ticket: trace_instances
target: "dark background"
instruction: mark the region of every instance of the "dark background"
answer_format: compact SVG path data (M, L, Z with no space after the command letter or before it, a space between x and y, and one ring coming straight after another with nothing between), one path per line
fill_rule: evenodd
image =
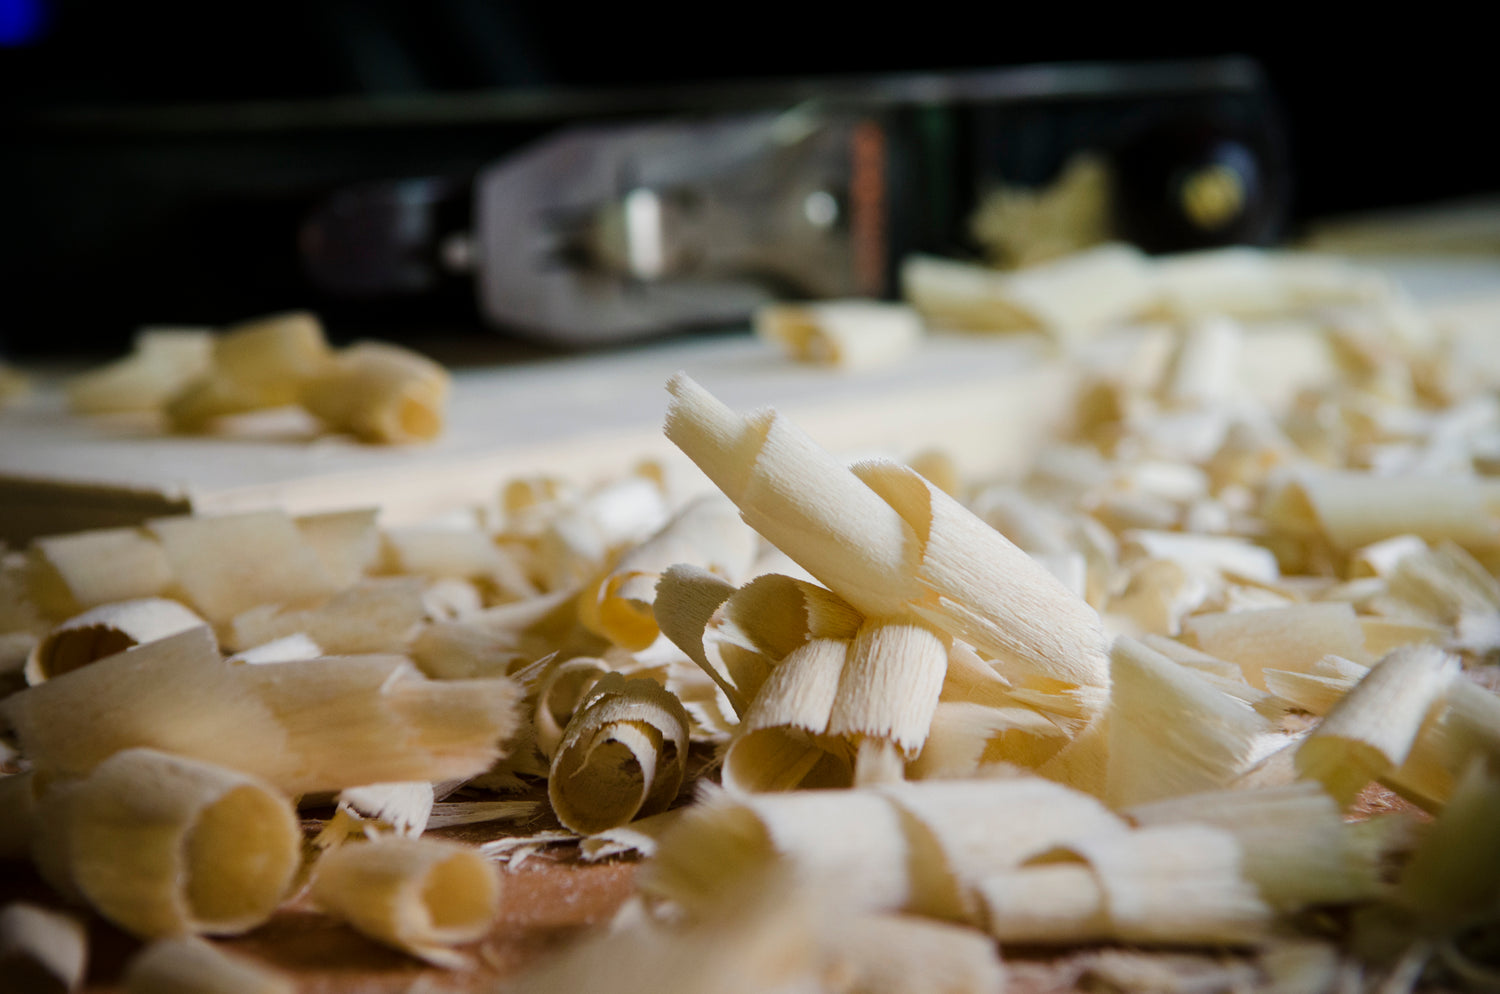
M127 302L130 294L104 277L122 250L78 214L108 215L135 159L88 155L87 142L32 156L27 122L52 111L372 96L595 87L973 68L1090 60L1161 60L1240 53L1264 67L1283 120L1293 168L1292 233L1310 218L1492 193L1499 188L1491 147L1496 115L1494 58L1477 26L1458 22L1446 11L1405 9L1399 19L1365 6L1327 21L1308 9L1223 5L1181 16L1135 9L1103 14L1074 5L865 4L837 11L806 4L700 4L690 8L632 5L508 4L483 0L432 0L424 3L268 0L259 3L83 2L79 0L0 0L0 100L19 153L0 153L0 280L16 314L54 312L103 327L103 338L123 333L129 307L82 306L94 285ZM238 148L204 169L275 169L280 151L268 150L262 163ZM396 175L433 149L380 148ZM199 304L162 320L220 319ZM12 332L0 344L25 349L29 340ZM72 215L58 205L77 201Z

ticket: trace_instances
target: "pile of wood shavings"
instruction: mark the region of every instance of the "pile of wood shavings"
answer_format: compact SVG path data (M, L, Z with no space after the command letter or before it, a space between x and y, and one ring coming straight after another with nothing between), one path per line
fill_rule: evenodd
M143 938L252 929L312 880L312 899L382 942L453 969L505 899L504 889L449 849L402 845L434 826L523 821L476 847L511 864L564 840L595 860L643 854L638 893L608 932L580 942L504 989L947 991L1036 990L1395 991L1495 984L1493 938L1500 915L1500 700L1491 689L1500 639L1500 531L1493 478L1500 417L1477 326L1444 326L1389 297L1254 317L1207 305L1102 342L1078 392L1075 427L1020 480L966 487L943 461L843 464L774 412L733 413L685 376L673 380L667 432L723 493L681 502L650 471L584 491L555 480L520 481L471 518L416 528L379 528L374 512L173 519L37 541L0 568L0 645L18 689L0 705L20 750L0 788L7 813L0 854L34 857L49 881ZM146 915L93 868L130 852L85 797L116 798L163 779L209 785L159 803L162 838L256 836L265 863L283 858L266 840L295 800L336 806L267 900L252 901L242 880L195 880L196 862L139 869L156 900ZM77 944L33 915L12 912L6 941L42 963ZM136 973L206 969L213 945L158 951ZM215 813L229 796L244 809L226 828ZM394 909L375 921L353 909L378 901ZM86 708L105 692L134 710Z

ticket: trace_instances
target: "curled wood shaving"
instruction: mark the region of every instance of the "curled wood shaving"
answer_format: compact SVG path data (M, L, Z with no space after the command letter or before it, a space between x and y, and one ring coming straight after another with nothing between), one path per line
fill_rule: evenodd
M107 758L83 781L54 789L41 803L36 844L48 850L43 866L112 921L138 936L156 937L182 933L237 934L265 922L286 897L301 862L301 835L289 799L264 781L225 768L148 749L124 749Z
M628 680L616 672L604 676L588 691L563 734L551 765L548 788L553 809L564 826L585 835L627 823L639 816L653 814L665 809L675 798L684 777L688 744L688 717L679 700L654 681L643 678Z
M115 653L206 624L203 619L178 602L162 598L148 598L115 602L95 608L69 619L49 632L35 647L27 661L26 676L28 684L35 685Z
M353 843L324 852L314 868L310 894L318 904L372 938L441 966L456 967L467 961L451 947L480 939L488 930L501 900L501 881L494 868L476 849L436 840L383 835L370 841Z

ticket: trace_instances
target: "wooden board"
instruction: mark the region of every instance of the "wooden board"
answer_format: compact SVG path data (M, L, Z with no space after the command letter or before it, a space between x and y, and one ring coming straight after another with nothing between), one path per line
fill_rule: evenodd
M660 459L677 475L697 474L661 434L668 377L682 369L740 409L774 404L835 450L907 454L926 446L945 443L967 471L988 474L1022 466L1051 422L1061 415L1068 394L1064 367L1047 361L1045 343L1025 338L935 337L900 366L852 374L792 363L754 338L738 336L685 341L613 354L456 369L447 429L438 441L426 446L381 447L316 434L306 419L281 413L258 420L241 436L172 436L151 417L85 417L70 414L54 381L0 414L0 540L19 542L38 534L137 522L149 516L190 511L209 513L279 506L296 513L379 504L388 522L419 519L491 500L507 478L547 473L588 481L619 475L644 458Z

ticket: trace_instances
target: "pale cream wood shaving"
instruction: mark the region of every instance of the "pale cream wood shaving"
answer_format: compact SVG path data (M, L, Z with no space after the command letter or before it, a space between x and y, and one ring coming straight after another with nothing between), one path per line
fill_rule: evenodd
M786 355L795 360L850 370L888 366L906 357L920 345L925 330L916 311L904 305L867 300L836 300L797 304L775 304L762 306L754 314L752 324L757 337L782 349Z
M976 888L985 913L985 927L999 940L1060 943L1114 939L1134 943L1204 943L1220 945L1252 944L1264 938L1272 914L1242 873L1239 845L1229 833L1202 825L1172 825L1091 836L1065 844L1056 852L1011 872L982 878Z
M232 665L244 664L259 665L315 659L325 654L322 648L305 634L297 633L251 647L229 656L226 661Z
M1271 905L1284 909L1358 901L1384 894L1380 849L1354 825L1343 821L1338 804L1318 784L1306 781L1278 787L1208 791L1132 807L1124 813L1136 824L1144 826L1189 823L1211 825L1233 835L1241 846L1244 873Z
M1468 679L1456 679L1450 684L1443 724L1456 754L1462 758L1454 766L1461 768L1466 765L1470 754L1481 754L1500 767L1500 694L1481 687Z
M671 567L664 575L656 606L666 632L679 648L719 685L738 714L743 715L776 663L811 638L849 639L855 635L862 620L860 613L835 594L815 584L779 574L763 574L736 591L706 572L688 566Z
M810 639L853 639L865 619L843 598L817 584L778 574L764 574L739 589L711 616L703 635L704 652L712 669L728 676L735 689L752 698L770 666Z
M440 966L464 966L466 959L452 947L483 938L497 914L501 897L501 882L495 867L474 848L429 839L385 836L368 841L353 843L324 852L314 868L310 895L321 908L343 919L365 935Z
M1103 613L1104 624L1114 633L1142 637L1147 634L1174 635L1179 634L1184 617L1204 606L1214 588L1215 581L1201 572L1189 569L1169 559L1150 559L1136 562L1128 571L1129 578L1123 590L1109 601Z
M1108 725L1107 712L1097 716L1081 728L1073 739L1036 771L1038 775L1094 797L1102 799L1105 795L1108 777Z
M731 891L705 915L676 927L664 927L641 915L626 916L612 928L601 929L539 964L506 986L515 994L535 994L609 989L617 994L697 994L706 990L724 994L811 994L830 989L819 955L820 938L827 930L826 900L808 888L795 885L784 871Z
M687 761L689 719L680 702L656 682L642 678L628 680L614 672L603 677L589 690L567 727L552 762L547 788L553 809L564 826L587 835L663 810L673 802L681 785Z
M297 312L258 318L226 329L214 339L210 369L178 390L164 408L173 428L185 431L203 431L218 417L296 403L303 383L323 370L331 355L319 320L308 312Z
M518 688L508 680L429 681L402 656L331 657L261 666L230 665L219 657L206 630L199 628L113 656L1 701L0 714L12 724L29 759L46 775L83 775L118 749L147 745L244 770L295 794L400 780L439 780L480 774L501 754L503 742L515 728Z
M1106 640L1095 611L1032 559L954 500L910 469L895 463L869 462L854 466L854 473L901 515L920 544L921 558L913 576L920 592L914 595L908 609L941 630L952 632L982 651L989 651L1045 676L1076 684L1101 686L1107 682Z
M1240 537L1143 530L1133 530L1122 535L1121 555L1126 561L1136 554L1159 560L1169 560L1189 569L1206 569L1260 583L1274 584L1281 576L1275 556L1269 550Z
M1261 672L1266 667L1304 673L1325 655L1334 654L1357 660L1365 657L1363 632L1352 605L1330 602L1222 613L1196 615L1183 621L1183 640L1210 654L1239 664L1250 685L1265 690Z
M143 328L134 338L132 353L120 359L70 378L63 386L70 409L87 414L159 410L189 382L207 373L211 365L214 346L212 330L199 328L163 328Z
M1432 543L1447 539L1470 549L1491 547L1500 541L1500 485L1485 477L1457 476L1380 475L1354 470L1303 471L1269 494L1261 513L1273 528L1293 535L1320 534L1338 551L1354 550L1393 536L1414 534Z
M125 994L294 994L298 987L291 977L247 958L228 953L206 940L189 936L157 939L132 958L125 970Z
M849 746L829 734L829 720L836 703L851 646L846 639L813 638L790 652L771 671L758 690L724 756L722 772L724 785L735 790L750 792L793 789L811 779L809 786L847 786L853 775Z
M925 892L929 910L942 916L973 920L977 910L965 884L1020 866L1024 862L1074 840L1095 834L1122 830L1125 823L1094 798L1050 781L1028 776L964 781L933 781L888 785L877 790L915 822L907 827L911 843L923 860L912 869L919 896Z
M485 596L476 584L468 580L455 578L444 578L430 582L423 594L422 601L428 619L434 621L447 621L464 620L480 613L485 607Z
M1283 671L1267 669L1261 673L1268 691L1289 704L1312 715L1322 716L1328 714L1358 681L1358 675L1353 677Z
M266 922L287 894L301 861L301 833L289 799L266 782L231 769L150 749L125 749L102 761L89 776L70 788L57 821L51 821L45 797L38 824L65 837L66 873L78 890L104 916L137 936L155 937L190 932L236 935Z
M451 377L441 365L409 349L389 343L365 341L338 350L321 368L301 381L296 400L333 431L347 432L366 442L400 444L429 441L439 436L444 428Z
M146 527L159 542L178 584L192 605L214 624L226 623L252 607L267 603L290 604L320 599L336 592L336 583L311 548L306 544L292 519L281 511L269 510L217 516L183 516L153 519Z
M523 535L534 544L543 574L539 579L544 590L589 583L611 556L646 537L664 524L670 513L660 481L638 473L555 503L539 505L520 514L521 520L508 522L507 533Z
M1377 659L1402 646L1416 644L1449 645L1453 631L1449 626L1418 621L1360 617L1360 624L1364 637L1364 648L1368 655ZM1452 648L1467 648L1469 645L1453 645Z
M335 585L342 588L353 585L375 566L380 548L380 533L377 525L378 507L298 515L294 520L298 531L332 578Z
M837 919L826 929L821 953L826 989L874 994L999 994L1006 989L1006 973L994 942L976 930L913 916L880 914Z
M1384 305L1396 299L1392 285L1382 276L1333 256L1286 252L1274 253L1251 248L1236 247L1168 256L1156 261L1151 272L1161 311L1180 319L1219 315L1246 318L1272 317L1317 307L1348 304Z
M653 601L653 614L661 632L675 644L719 686L738 715L743 715L755 690L764 679L767 666L763 663L757 667L758 677L747 691L737 686L733 675L719 671L709 662L704 645L704 637L712 615L735 593L735 585L703 568L689 565L674 565L662 572Z
M590 657L576 657L568 660L552 660L536 684L534 721L536 746L549 761L556 755L569 723L594 686L610 669L602 659Z
M733 504L718 495L708 495L689 502L656 533L624 553L610 570L580 594L580 619L586 628L618 645L637 651L650 645L661 632L653 612L656 585L664 571L677 564L695 565L737 584L748 578L755 557L757 538L739 519Z
M540 593L519 564L477 526L411 525L384 529L381 539L383 571L391 573L414 574L434 579L453 578L481 580L491 585L509 600L533 597Z
M900 615L918 591L914 575L921 553L917 538L899 513L788 420L766 411L742 418L682 373L670 379L666 433L741 510L745 522L860 610L872 615Z
M71 914L21 901L13 901L0 908L0 978L6 990L31 994L46 994L77 990L83 983L88 960L88 936L84 923Z
M898 910L921 902L929 871L916 880L905 818L886 799L868 790L813 790L787 793L765 794L736 800L720 795L700 799L661 840L656 857L641 870L640 889L648 898L672 904L695 916L710 912L723 894L766 874L777 860L784 860L801 886L836 897L840 904L856 910ZM936 862L929 858L926 868L936 870Z
M597 862L617 855L634 854L647 859L655 854L663 835L681 820L686 809L678 808L635 820L628 824L614 827L584 838L580 845L580 853L587 862Z
M920 754L906 766L906 777L913 780L966 778L982 774L987 766L1003 763L1035 769L1057 754L1069 741L1069 734L1037 710L1019 705L998 707L961 701L942 701L935 709L929 734Z
M225 640L230 649L242 649L298 634L304 635L331 654L353 654L403 651L426 616L427 583L423 578L402 576L368 578L338 592L316 607L300 609L263 604L236 615L226 627Z
M1056 784L1032 778L970 781L930 781L842 791L817 790L752 796L736 801L717 796L688 810L678 826L667 834L641 882L646 894L693 910L711 905L715 894L761 872L773 858L785 859L806 884L836 894L851 907L869 910L905 910L964 920L974 915L961 881L1012 868L1066 840L1123 825L1096 800Z
M145 598L101 605L69 619L49 632L36 646L26 664L27 684L35 685L88 664L98 659L205 624L204 620L179 602L162 598Z
M1192 671L1134 640L1120 637L1112 649L1112 688L1107 720L1107 798L1113 806L1125 806L1227 785L1274 748L1273 725L1249 705L1216 689Z
M950 452L942 448L933 447L923 449L905 460L910 467L937 487L955 498L962 498L965 485L962 473L956 460Z
M334 816L314 840L314 845L323 848L339 844L351 836L372 838L385 832L403 836L419 836L427 829L434 804L434 790L431 782L416 782L375 784L346 788L338 793Z
M948 639L922 624L904 620L867 619L854 638L834 698L827 725L827 733L860 741L867 738L889 740L907 760L915 756L926 738L943 683L948 657Z
M1016 685L1004 676L989 662L983 659L966 643L956 638L949 646L949 662L939 701L962 701L997 707L1002 707L1015 703L1011 693Z
M994 331L1043 330L1069 343L1082 340L1113 324L1121 323L1145 309L1155 297L1150 263L1140 251L1120 243L1111 243L1014 272L1002 272L977 265L927 256L912 256L903 261L901 277L903 295L931 325L949 328Z
M1239 368L1245 341L1244 329L1235 321L1217 315L1194 320L1183 330L1158 389L1159 397L1169 405L1202 409L1235 400L1240 385Z
M1389 577L1401 561L1410 555L1428 550L1428 545L1421 537L1414 535L1397 535L1373 543L1351 552L1348 559L1348 575L1352 578L1371 576L1376 577Z
M523 633L526 626L520 623L513 629L504 624L487 625L480 614L458 621L436 621L421 627L406 647L414 662L428 675L436 679L467 679L510 675L532 660L530 641Z
M1336 704L1299 748L1295 759L1300 774L1320 781L1336 799L1346 806L1367 783L1385 776L1404 763L1423 725L1444 700L1458 673L1458 659L1432 646L1412 646L1395 650L1381 660Z
M532 835L503 837L480 844L477 850L487 858L503 864L510 870L517 869L532 855L546 847L577 842L580 838L578 833L560 829L547 829Z
M69 617L89 608L116 601L158 596L167 592L174 582L174 572L161 546L146 531L136 528L106 528L35 539L28 551L30 594L42 610L56 618Z

